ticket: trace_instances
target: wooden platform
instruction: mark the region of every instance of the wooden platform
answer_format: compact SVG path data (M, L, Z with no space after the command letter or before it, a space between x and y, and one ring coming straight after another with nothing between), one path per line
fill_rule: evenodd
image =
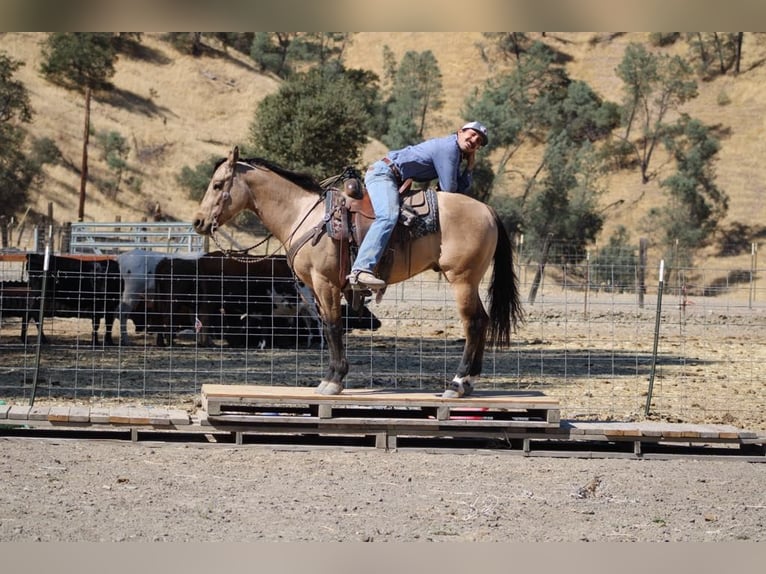
M478 422L486 426L558 427L560 420L559 401L538 392L508 391L479 391L467 398L445 399L438 393L404 390L397 391L368 389L345 390L341 395L329 396L318 394L313 387L295 387L211 384L202 386L202 407L209 418L238 416L243 417L268 417L271 422L281 419L293 422L298 418L343 420L348 423L352 419L357 422L383 420L388 423L417 421L435 424L463 423L467 421Z
M102 425L109 426L138 426L163 428L186 427L192 423L189 413L179 409L164 409L152 407L138 407L126 406L118 407L54 406L0 405L0 424L22 424L39 427L89 427Z
M0 405L0 436L69 436L139 440L177 440L284 445L356 445L388 450L403 448L494 448L528 456L628 456L644 458L663 458L681 455L744 457L751 461L766 462L766 433L743 430L729 425L655 422L650 421L626 422L560 420L558 400L536 393L484 391L465 399L442 399L438 394L413 391L350 390L339 396L316 395L313 388L264 386L202 385L202 410L190 415L186 410L133 406L108 407Z

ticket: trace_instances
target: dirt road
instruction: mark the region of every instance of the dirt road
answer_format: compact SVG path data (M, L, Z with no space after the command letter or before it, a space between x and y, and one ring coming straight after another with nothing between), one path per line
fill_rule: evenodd
M418 450L387 452L349 448L289 450L260 446L162 444L57 439L53 440L0 438L0 541L369 541L380 542L403 541L762 541L766 540L766 464L726 460L659 460L527 458L503 452L430 453Z

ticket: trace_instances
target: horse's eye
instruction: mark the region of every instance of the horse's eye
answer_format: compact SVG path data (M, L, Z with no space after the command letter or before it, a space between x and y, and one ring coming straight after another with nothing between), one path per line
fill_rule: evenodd
M223 187L223 182L221 181L216 181L213 185L213 189L217 191L220 191Z

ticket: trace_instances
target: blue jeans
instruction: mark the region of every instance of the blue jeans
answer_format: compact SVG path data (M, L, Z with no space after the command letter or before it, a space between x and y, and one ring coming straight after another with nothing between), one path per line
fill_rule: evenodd
M387 246L398 219L399 209L398 180L385 162L381 160L374 163L367 172L365 178L365 183L376 216L360 246L352 271L373 271Z

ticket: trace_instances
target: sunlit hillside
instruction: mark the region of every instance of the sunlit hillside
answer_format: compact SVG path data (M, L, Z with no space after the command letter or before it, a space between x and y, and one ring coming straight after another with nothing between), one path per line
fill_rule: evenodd
M157 203L165 214L181 220L189 219L196 206L177 185L175 177L184 165L193 166L212 155L223 156L233 144L245 140L257 101L278 89L279 80L258 73L247 58L230 50L226 53L214 46L207 55L197 58L180 54L157 34L144 34L142 52L136 57L120 56L113 81L117 92L93 103L91 120L94 131L119 131L131 144L130 166L143 183L138 193L123 187L114 199L108 198L92 184L88 186L85 221L137 221L152 214ZM682 110L710 124L719 125L726 134L716 167L719 187L727 192L731 201L726 225L741 224L760 231L766 220L766 204L763 200L766 148L762 135L766 118L766 66L762 65L766 52L754 34L746 34L741 74L700 84L700 96ZM66 165L48 169L45 183L32 191L32 211L45 214L51 201L56 222L75 221L77 216L84 107L83 96L49 84L39 75L41 33L7 33L0 35L0 50L27 64L16 74L29 90L35 115L29 130L36 137L51 137L64 153ZM442 71L446 105L429 124L429 135L441 135L463 123L463 102L490 74L489 64L482 59L479 47L484 40L480 33L357 33L346 53L346 65L383 73L383 46L389 46L399 58L406 50L432 50ZM621 84L614 71L629 41L647 42L648 34L547 33L544 39L573 58L567 66L571 76L586 81L606 99L620 100ZM604 181L603 204L608 220L600 241L604 243L616 225L625 225L636 243L643 233L641 223L649 209L665 200L656 180L643 186L638 173L619 173ZM530 150L512 160L512 173L498 193L513 193L521 188L522 177L529 174L540 150ZM748 254L702 262L722 268L748 267ZM91 175L105 174L105 164L91 145ZM368 162L386 151L379 142L371 142L364 156ZM672 166L659 155L655 167L667 175ZM28 206L19 206L17 217L22 219Z

